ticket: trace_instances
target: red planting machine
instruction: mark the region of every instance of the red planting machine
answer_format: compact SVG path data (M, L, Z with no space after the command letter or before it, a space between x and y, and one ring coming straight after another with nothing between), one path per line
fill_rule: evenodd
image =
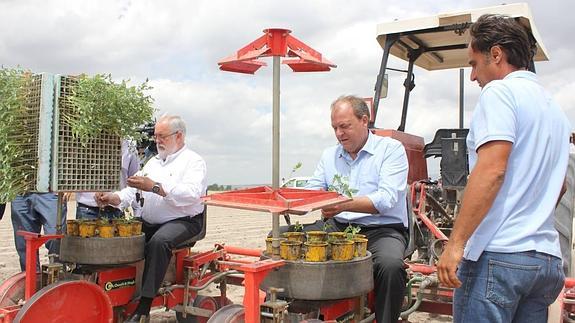
M177 322L373 322L373 280L370 255L345 262L330 261L319 263L279 259L279 216L291 214L299 215L347 200L334 192L319 192L278 187L280 176L274 175L272 187L263 187L210 195L205 198L205 204L268 212L272 214L272 253L218 244L210 251L192 252L191 246L206 235L207 211L203 219L203 229L200 235L176 248L166 280L152 306L175 310ZM526 4L513 4L378 25L377 40L384 49L373 99L368 99L372 108L371 131L377 135L393 137L402 142L407 150L410 167L409 176L410 232L409 255L406 259L409 281L402 317L406 321L415 310L450 315L453 291L438 285L434 265L447 239L459 209L461 195L465 187L468 171L465 138L468 130L463 128L463 117L461 111L459 128L437 130L432 142L425 144L422 137L404 132L410 93L415 86L414 65L430 71L466 67L470 25L483 13L502 13L515 17L529 28L538 43L537 60L547 60L546 54ZM23 232L19 232L27 241L27 269L0 284L0 322L120 322L134 311L144 250L143 236L107 239L70 237L61 235L45 236ZM282 29L264 30L265 35L219 63L222 70L252 74L264 64L257 57L274 56L274 142L279 143L279 128L276 135L275 119L279 106L279 56L297 57L283 62L296 71L326 71L335 66L305 44L289 35L290 31ZM380 100L387 93L388 71L406 74L401 123L396 131L374 128ZM38 248L48 239L61 239L60 261L42 265L41 272L37 274L35 266ZM575 319L575 282L569 280L561 297L563 308L562 318L566 323ZM570 203L562 203L566 219L557 226L569 244L570 251L573 196L571 191ZM440 180L429 180L426 158L441 157ZM232 304L227 296L227 285L244 286L243 304ZM387 67L390 54L408 63L406 70ZM274 149L273 167L276 174L279 167L279 149ZM201 291L216 284L218 295L208 296ZM569 184L573 187L573 168L571 163Z

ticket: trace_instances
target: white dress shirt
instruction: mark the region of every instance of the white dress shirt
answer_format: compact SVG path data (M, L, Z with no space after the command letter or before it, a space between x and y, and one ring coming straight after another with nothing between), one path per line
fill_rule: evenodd
M206 192L206 163L200 155L184 147L163 160L158 156L151 158L138 175L147 177L160 184L166 194L165 198L152 192L139 192L144 199L142 211L142 217L146 222L154 224L161 224L180 217L192 217L202 212L204 208L201 198ZM137 189L130 187L117 192L121 200L121 206L126 207L135 200Z

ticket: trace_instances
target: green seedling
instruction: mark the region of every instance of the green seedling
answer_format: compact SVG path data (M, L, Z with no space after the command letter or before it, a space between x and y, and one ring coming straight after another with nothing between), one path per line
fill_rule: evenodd
M303 225L298 222L300 221L296 221L295 225L293 227L293 232L302 232L303 230Z
M361 227L357 226L352 226L354 225L349 224L344 231L344 232L346 235L346 239L349 240L353 240L357 234L361 231Z
M348 177L339 175L340 174L335 174L337 175L334 175L332 183L328 188L329 191L333 191L337 192L342 195L353 199L353 195L359 191L357 189L349 188L349 181Z

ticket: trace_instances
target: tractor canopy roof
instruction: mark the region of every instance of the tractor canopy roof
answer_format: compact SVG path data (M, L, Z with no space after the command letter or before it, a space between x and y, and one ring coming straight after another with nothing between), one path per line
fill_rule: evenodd
M437 70L464 67L468 67L467 46L470 40L469 26L484 14L504 14L518 19L520 23L530 30L537 43L537 51L534 61L549 60L548 55L533 21L531 13L526 2L506 5L496 6L413 19L384 23L377 25L377 40L383 48L387 37L399 37L390 50L390 54L409 62L408 54L411 50L422 49L424 53L415 61L415 65L428 70Z

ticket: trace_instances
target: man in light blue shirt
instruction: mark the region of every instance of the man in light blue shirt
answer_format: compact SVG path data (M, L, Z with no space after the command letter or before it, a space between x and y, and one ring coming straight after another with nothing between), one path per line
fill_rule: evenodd
M307 184L306 188L327 190L332 185L343 187L345 191L352 194L352 200L322 210L323 220L304 227L305 231L323 229L325 220L331 231L343 231L349 224L361 227L361 233L368 237L368 248L373 255L375 291L376 298L375 311L377 322L396 322L400 313L404 295L406 280L403 258L407 243L407 206L406 202L408 165L405 149L399 141L386 137L381 137L371 134L368 129L369 113L368 107L362 99L354 96L342 96L331 105L331 122L339 144L325 150L311 180Z
M468 48L469 62L472 68L471 81L476 80L482 88L481 94L473 116L467 141L471 171L461 208L452 233L438 264L439 279L445 286L457 288L454 295L454 322L547 322L547 308L556 298L563 286L564 279L558 235L554 227L554 209L565 189L564 181L568 162L570 126L562 110L538 82L536 75L526 70L532 60L534 47L526 30L513 18L497 15L483 15L471 28L471 42Z

